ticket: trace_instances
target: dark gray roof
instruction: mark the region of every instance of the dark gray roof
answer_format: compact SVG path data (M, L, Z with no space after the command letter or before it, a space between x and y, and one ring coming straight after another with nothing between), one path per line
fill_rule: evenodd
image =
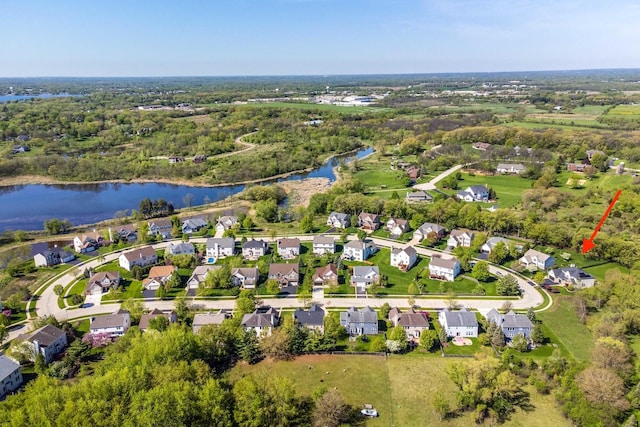
M66 334L64 331L52 325L45 325L26 337L26 340L33 342L38 341L41 347L46 347L51 345L62 336Z
M242 320L241 325L245 327L273 327L277 325L278 321L278 315L275 309L271 308L265 312L260 312L257 310L253 313L244 315Z
M249 249L253 249L264 248L268 247L268 243L266 241L260 240L248 240L244 243L243 248Z
M355 266L354 265L353 270L352 278L359 277L364 277L371 273L374 273L378 275L380 274L378 266Z
M455 265L459 261L455 258L451 259L444 259L439 257L433 256L430 261L430 265L436 266L441 268L454 269Z
M297 308L294 313L294 318L302 325L322 326L323 324L325 313L319 305L313 304L307 312L301 308Z
M429 328L429 322L425 314L421 313L416 313L412 308L406 313L399 313L398 326L418 327Z
M0 358L0 380L4 379L10 375L15 371L20 368L20 364L17 362L3 355Z
M119 311L113 314L97 316L92 318L90 326L90 329L98 329L118 327L125 327L125 320L129 313L123 310L119 310Z
M340 312L341 320L346 320L351 323L373 323L377 324L378 319L377 314L374 310L368 306L358 310L358 309L354 307L350 307L346 312Z
M475 185L468 187L465 191L469 190L474 193L482 193L488 191L488 188L484 185Z
M508 313L503 316L503 321L502 325L505 327L520 328L533 328L534 326L527 316L514 313L513 311L509 311Z
M392 254L396 254L404 252L408 254L406 255L413 256L413 255L417 256L417 251L411 246L409 246L405 248L392 248L391 251Z
M229 237L230 238L208 238L206 242L206 247L208 248L212 248L217 245L218 246L224 248L234 248L235 246L235 241L234 239Z
M331 217L329 218L334 217L341 221L345 221L350 219L350 215L345 213L334 212L330 212L332 213L328 216Z
M448 309L444 309L443 311L448 327L477 327L478 323L477 319L474 313L470 312L465 309L462 309L458 311L451 311Z
M578 268L574 267L568 267L564 268L559 268L551 270L554 276L558 278L570 278L576 280L583 280L594 279L594 276Z
M313 238L313 243L316 244L333 244L336 242L335 241L334 237L330 236L322 235L318 235Z

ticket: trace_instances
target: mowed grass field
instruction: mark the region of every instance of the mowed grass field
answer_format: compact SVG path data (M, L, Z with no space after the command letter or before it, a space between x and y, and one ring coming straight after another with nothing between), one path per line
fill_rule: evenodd
M608 111L607 116L614 116L625 118L636 119L640 119L640 105L618 105Z
M537 316L543 323L556 337L550 337L552 341L562 343L566 352L571 356L580 361L590 361L594 343L591 332L586 326L580 323L574 309L572 296L562 296L554 296L554 304L549 310L537 313Z
M462 180L458 181L458 187L462 190L473 185L481 185L485 184L494 189L498 198L497 204L502 208L516 206L521 202L522 193L527 190L531 189L532 181L517 176L505 175L484 176L478 175L472 176L467 173L462 173Z
M298 394L309 396L320 387L338 390L347 403L359 408L366 403L371 404L378 410L380 417L366 421L366 426L467 426L475 424L467 414L441 422L432 407L435 391L442 390L449 400L451 406L455 406L456 388L446 374L446 367L454 363L467 363L467 359L443 358L438 355L425 355L414 353L406 356L392 356L388 358L373 356L314 355L302 356L291 361L264 361L253 366L239 365L230 372L230 381L235 381L244 374L264 372L274 375L287 377L293 381ZM532 412L517 411L504 426L525 426L538 427L571 425L563 417L552 396L542 396L527 388L531 395L531 402L535 408Z

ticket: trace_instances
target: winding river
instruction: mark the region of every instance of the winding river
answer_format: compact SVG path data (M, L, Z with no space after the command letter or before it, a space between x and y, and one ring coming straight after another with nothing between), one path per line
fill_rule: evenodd
M242 184L217 187L196 187L158 183L102 183L98 184L65 184L0 186L0 231L13 230L42 230L44 221L51 218L68 219L73 225L89 224L113 218L116 212L137 209L140 201L146 198L155 199L163 198L178 208L189 205L196 206L217 201L240 192L246 187ZM305 178L324 177L334 181L336 177L333 169L338 164L339 158L333 158L321 166L309 172L291 175L274 181L300 180ZM373 152L373 148L369 147L360 150L354 154L341 157L347 162L365 157Z

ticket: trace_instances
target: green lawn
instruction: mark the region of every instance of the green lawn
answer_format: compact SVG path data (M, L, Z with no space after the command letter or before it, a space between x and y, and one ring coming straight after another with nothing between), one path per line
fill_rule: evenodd
M498 198L497 203L501 208L515 206L520 204L522 192L531 189L532 181L517 176L509 175L481 176L471 176L463 172L462 180L458 181L458 185L459 189L464 189L473 185L481 185L485 184L494 189ZM444 191L450 194L456 193L452 191ZM488 206L486 203L481 205Z
M569 355L578 360L585 361L590 360L594 342L591 332L586 326L580 323L573 306L573 296L554 296L554 305L548 310L543 312L537 313L537 317L542 321L547 330L543 329L543 331L553 342L557 336L558 343L564 347Z
M363 182L370 190L378 190L382 188L387 189L407 189L403 182L406 175L404 171L400 170L390 170L390 158L374 156L360 163L360 170L352 174L352 176Z
M584 268L584 271L591 274L596 277L597 281L603 281L606 275L609 270L616 269L624 273L628 273L629 269L625 267L615 263L610 262L590 267Z
M433 408L433 401L436 391L443 391L450 404L455 407L456 387L446 374L447 366L458 363L467 363L467 359L435 357L440 353L432 354L413 352L407 355L393 355L388 358L372 356L312 355L299 357L291 361L274 362L269 360L253 365L238 365L228 374L232 383L247 373L266 373L286 377L292 380L297 393L308 396L321 387L339 392L347 403L359 408L366 403L371 404L378 410L380 417L366 421L366 426L445 426L452 427L473 425L468 413L440 422ZM503 426L526 426L530 427L571 426L563 417L552 395L542 396L527 386L531 396L532 412L517 411Z

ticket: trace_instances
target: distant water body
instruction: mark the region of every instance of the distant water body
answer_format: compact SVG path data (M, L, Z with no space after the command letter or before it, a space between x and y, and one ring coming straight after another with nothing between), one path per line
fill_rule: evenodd
M44 93L46 94L28 95L0 95L0 103L4 103L14 101L22 101L32 99L45 99L49 98L70 97L80 96L82 95L77 95L64 93L60 94L52 94Z
M186 206L189 198L192 207L221 200L244 190L245 186L241 184L218 187L196 187L158 183L103 183L98 184L28 185L0 186L0 231L13 230L36 230L43 229L44 221L51 218L67 219L74 225L89 224L113 218L115 213L119 211L137 209L141 200L148 198L153 200L162 198L177 208ZM336 178L333 169L338 164L339 158L334 158L321 166L309 172L292 175L271 182L277 182L319 177L329 178L333 182ZM347 162L365 157L373 152L372 147L362 149L353 155L340 156Z

